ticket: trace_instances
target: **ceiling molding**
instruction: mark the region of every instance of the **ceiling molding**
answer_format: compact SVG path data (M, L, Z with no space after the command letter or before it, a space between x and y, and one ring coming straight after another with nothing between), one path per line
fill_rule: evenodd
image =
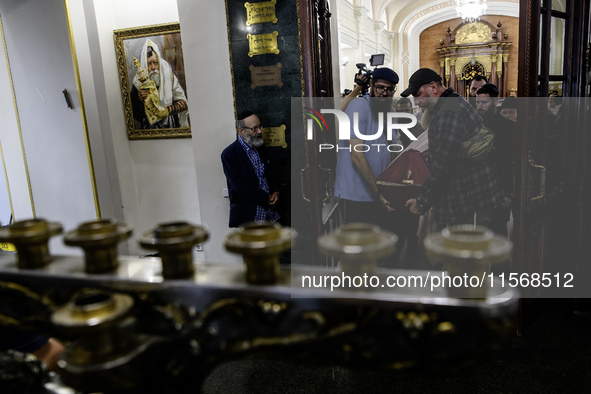
M420 68L420 34L426 29L439 23L458 18L455 5L441 10L430 13L419 18L412 24L408 28L407 38L409 43L409 48L418 48L411 51L409 66L409 71L413 72ZM487 11L484 15L499 15L513 17L519 17L519 4L515 3L503 3L489 2Z

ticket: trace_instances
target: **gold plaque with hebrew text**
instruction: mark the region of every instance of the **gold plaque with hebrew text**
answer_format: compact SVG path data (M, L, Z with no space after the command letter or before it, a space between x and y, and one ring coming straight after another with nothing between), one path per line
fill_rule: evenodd
M276 13L275 8L276 0L267 1L256 3L244 3L247 13L246 25L250 26L253 24L270 22L277 23Z
M249 42L249 49L248 56L252 57L256 55L269 54L276 54L276 55L280 53L277 42L278 32L274 30L274 32L266 34L256 34L258 35L247 34L247 38Z
M270 147L279 147L286 148L287 146L285 135L286 125L282 125L278 127L266 127L262 129L263 138L265 142L265 146Z

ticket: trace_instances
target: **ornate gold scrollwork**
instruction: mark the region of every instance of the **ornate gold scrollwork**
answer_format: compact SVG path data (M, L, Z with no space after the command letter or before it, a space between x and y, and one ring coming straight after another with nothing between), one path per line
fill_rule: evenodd
M329 202L331 198L334 187L334 183L335 177L332 170L329 168L325 168L319 165L319 173L321 177L322 193L324 194L322 203L325 204Z
M309 168L307 167L303 169L302 169L300 173L300 177L302 190L301 193L302 199L310 203L312 201L307 197L306 190L306 184L305 180L306 178L306 174L309 170Z
M483 22L479 22L463 25L456 33L455 40L457 44L477 43L490 41L491 37L491 28Z
M544 202L545 195L546 191L546 169L544 166L536 164L535 163L532 157L531 150L528 153L528 159L527 161L531 171L527 170L527 201L530 203L535 201L539 201ZM536 170L540 171L539 172L539 185L538 189L534 194L534 188L536 183L532 172Z

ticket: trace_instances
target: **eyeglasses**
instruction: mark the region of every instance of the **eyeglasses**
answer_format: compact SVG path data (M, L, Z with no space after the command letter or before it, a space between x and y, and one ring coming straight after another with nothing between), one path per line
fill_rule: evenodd
M376 90L376 92L380 94L384 92L388 93L391 92L393 93L396 92L397 88L396 86L392 87L389 87L381 85L373 85L373 86Z
M247 129L251 130L255 132L261 130L262 130L262 128L260 124L252 127L243 126L242 128L245 129Z

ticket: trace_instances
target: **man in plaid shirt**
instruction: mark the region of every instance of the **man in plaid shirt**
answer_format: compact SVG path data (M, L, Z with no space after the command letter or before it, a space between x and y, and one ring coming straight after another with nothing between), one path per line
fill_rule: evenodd
M269 157L265 152L261 124L258 116L246 109L238 115L236 126L238 130L238 138L222 152L221 157L224 172L226 176L230 201L229 227L238 227L249 222L275 222L279 220L280 215L277 209L280 195L276 172Z
M476 224L488 226L492 210L503 202L503 194L501 185L494 171L493 164L490 156L475 162L469 161L461 157L460 150L463 143L478 133L482 126L481 118L468 102L451 89L443 86L439 75L431 69L423 68L415 72L409 80L409 86L401 95L406 97L412 94L415 102L425 113L423 120L424 126L428 128L429 147L428 162L430 173L417 198L409 199L406 203L412 213L424 214L433 206L436 230L455 224L473 224L476 213Z

